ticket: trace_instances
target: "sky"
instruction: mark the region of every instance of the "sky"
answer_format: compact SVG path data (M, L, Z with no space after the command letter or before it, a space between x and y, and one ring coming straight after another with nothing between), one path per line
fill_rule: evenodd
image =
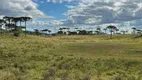
M0 0L0 18L2 18L4 16L29 16L33 18L33 20L29 22L28 22L27 26L29 30L40 29L50 29L54 31L54 32L58 30L59 28L64 27L75 28L91 30L95 30L95 28L99 27L104 28L109 25L114 25L123 30L124 29L130 29L133 27L140 29L142 28L142 0Z

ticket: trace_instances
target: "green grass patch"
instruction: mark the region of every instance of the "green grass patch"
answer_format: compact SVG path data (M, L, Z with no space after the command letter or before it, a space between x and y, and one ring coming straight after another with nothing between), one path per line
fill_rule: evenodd
M31 36L23 37L25 36L17 37L13 37L10 35L0 35L0 80L142 80L142 49L142 42L141 38L138 38L134 39L135 35L114 35L113 39L109 39L109 35L83 36L61 36L49 37Z

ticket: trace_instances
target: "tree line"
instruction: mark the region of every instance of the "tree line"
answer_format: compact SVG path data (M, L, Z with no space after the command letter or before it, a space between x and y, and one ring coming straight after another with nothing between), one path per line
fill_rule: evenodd
M108 25L110 26L106 26L106 28L103 28L103 29L99 27L98 28L97 27L95 31L91 30L90 31L86 30L82 30L78 28L74 28L73 32L72 30L71 32L71 28L67 28L63 27L64 28L59 28L57 33L54 34L63 35L95 35L93 34L97 35L101 35L104 34L102 35L109 34L111 39L114 33L115 34L126 34L130 31L126 30L121 30L117 28L117 27L113 25ZM51 30L47 29L39 30L40 29L35 29L34 32L38 35L44 33L50 35L54 35L52 34L51 34ZM132 29L132 34L141 34L142 37L142 30L138 29L137 30L134 26Z
M31 21L33 19L30 17L12 17L7 16L3 17L3 19L0 19L0 32L3 33L4 31L9 33L13 33L15 37L16 35L18 37L19 36L21 31L23 30L21 29L25 29L25 36L26 34L27 28L26 24L27 26L27 21ZM17 22L18 23L20 23L19 27L18 25ZM4 26L4 29L2 29L2 26ZM24 23L24 26L21 24Z
M59 28L57 33L53 34L51 34L52 31L48 29L44 29L40 30L38 29L34 29L34 32L27 31L27 21L31 21L33 19L30 17L9 17L7 16L3 17L3 19L0 19L0 32L3 33L4 31L9 33L13 33L15 37L16 36L19 36L23 29L26 29L23 31L25 34L26 37L26 33L33 33L37 35L43 34L54 35L58 34L61 35L93 35L95 33L97 35L104 34L108 34L109 31L110 37L111 39L112 37L112 35L115 34L125 34L129 31L127 30L122 30L120 31L116 26L112 25L106 26L106 28L103 28L103 29L99 27L98 28L97 27L95 31L89 30L91 31L83 30L82 30L78 28L74 28L74 31L71 31L70 28ZM142 34L142 30L138 29L137 30L134 26L132 29L132 31L133 29L132 34ZM21 24L18 26L17 23ZM1 27L4 25L4 28ZM24 24L23 26L22 24L23 22Z

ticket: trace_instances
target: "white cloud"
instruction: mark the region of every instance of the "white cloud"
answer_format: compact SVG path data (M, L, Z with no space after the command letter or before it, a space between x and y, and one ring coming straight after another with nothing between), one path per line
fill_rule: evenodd
M52 20L50 21L33 21L32 24L35 25L50 26L55 26L62 25L63 24L63 20Z
M34 17L38 18L36 17L41 18L41 17L44 18L53 18L50 16L45 15L42 11L38 10L38 5L31 0L0 0L0 15L13 16L30 16Z
M5 15L12 16L30 16L44 18L53 18L50 16L48 16L38 9L38 5L32 1L38 2L36 1L38 1L42 3L46 2L61 3L65 1L66 2L70 2L74 1L79 3L78 4L77 6L70 6L72 5L67 6L69 9L66 13L62 14L68 17L68 19L66 20L60 20L42 21L36 21L31 24L36 27L33 28L44 28L51 27L49 28L56 27L60 27L64 26L69 27L78 27L82 28L82 27L91 29L96 27L99 26L103 26L103 27L111 24L115 25L119 27L124 27L128 28L129 27L136 26L141 27L142 25L142 1L140 0L100 0L32 0L0 0L0 17Z
M142 1L140 0L116 0L118 1L114 0L79 0L81 1L78 6L69 6L67 7L71 9L67 12L63 14L69 17L67 18L74 24L82 24L86 25L86 24L90 25L88 24L95 25L100 25L110 23L121 23L129 21L139 20L142 19Z
M81 28L92 29L98 27L98 26L103 28L111 24L114 25L122 29L128 28L126 29L131 29L131 27L139 27L139 29L142 25L142 1L140 0L105 0L47 0L47 2L54 2L54 3L58 2L62 3L64 1L70 2L74 1L78 2L78 5L76 6L70 6L72 5L66 6L71 10L67 10L69 11L63 14L69 18L66 20L61 21L59 20L51 21L37 22L36 25L43 26L44 28L48 26L53 27L53 26L56 27L77 27Z
M35 20L31 21L33 22L28 23L27 28L32 31L35 29L44 30L42 29L47 29L52 30L53 33L58 31L59 28L64 26L61 25L63 25L65 20L55 20L47 21Z

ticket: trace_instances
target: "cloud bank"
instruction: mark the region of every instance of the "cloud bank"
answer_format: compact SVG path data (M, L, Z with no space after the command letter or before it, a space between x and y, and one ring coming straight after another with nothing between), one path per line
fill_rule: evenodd
M142 18L142 1L140 0L116 0L118 1L114 0L85 0L81 2L80 2L78 6L66 6L71 9L67 12L63 14L69 17L68 19L72 21L72 23L77 24L96 24L101 25L99 24L114 23L118 23L130 21L137 20L141 20Z
M62 27L60 26L73 27L78 27L82 28L83 27L88 29L92 28L91 29L98 27L106 27L106 26L111 24L115 25L120 28L127 28L136 27L141 28L142 24L142 1L140 0L106 0L47 0L47 2L62 2L66 1L71 2L75 1L79 4L76 6L67 5L67 6L69 9L68 11L63 14L64 15L68 17L68 19L61 22L63 23L55 26ZM47 23L50 23L50 20L49 22L45 22L45 25L47 25ZM57 23L52 23L55 24Z
M50 16L45 15L42 11L38 10L38 5L31 0L0 0L0 15L2 16L6 16L4 15L9 16L29 16L39 18L53 18Z
M80 27L80 28L84 27L88 29L93 29L91 28L101 26L103 27L112 24L119 26L117 27L122 27L126 28L135 27L141 28L142 24L142 1L140 0L99 0L1 0L0 3L0 17L7 15L8 16L31 16L37 18L53 18L50 16L45 15L42 11L41 12L38 8L39 5L35 2L37 2L41 1L42 3L49 2L57 3L70 2L75 2L79 5L74 6L70 5L65 5L70 9L66 12L62 14L66 16L69 17L65 20L60 20L42 21L36 21L31 24L34 26L39 26L44 28L53 27Z

